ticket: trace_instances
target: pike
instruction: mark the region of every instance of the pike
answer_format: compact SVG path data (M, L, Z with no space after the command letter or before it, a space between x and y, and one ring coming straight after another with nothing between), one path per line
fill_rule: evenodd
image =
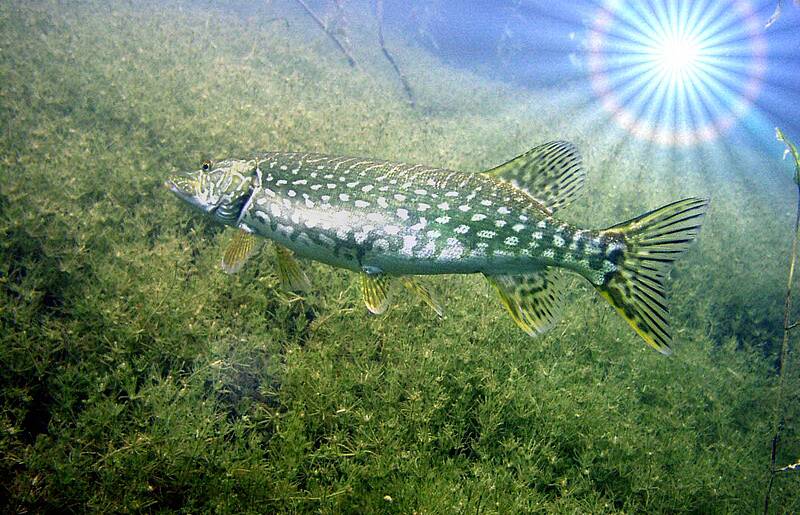
M585 178L580 154L570 142L554 141L540 146L481 174L369 159L306 153L271 152L244 159L204 162L200 170L173 175L165 184L180 198L219 222L238 229L222 260L223 270L235 274L258 249L256 235L275 242L279 276L287 289L309 290L310 284L292 254L360 273L363 298L370 312L381 315L388 308L391 282L396 277L441 316L443 308L416 275L482 273L496 290L516 324L532 337L548 329L556 319L567 275L573 272L587 279L649 345L665 355L672 352L664 283L674 260L685 251L698 234L709 200L688 197L603 230L582 229L560 221L553 215L581 195Z

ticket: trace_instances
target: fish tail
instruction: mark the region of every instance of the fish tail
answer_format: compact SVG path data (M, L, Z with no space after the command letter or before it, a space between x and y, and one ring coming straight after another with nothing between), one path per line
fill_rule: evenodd
M601 295L609 301L620 314L649 345L663 354L668 355L672 353L670 346L671 339L664 283L673 263L689 246L698 234L710 200L699 198L688 198L670 204L604 230L601 234L612 242L608 248L606 270L601 284L594 284Z

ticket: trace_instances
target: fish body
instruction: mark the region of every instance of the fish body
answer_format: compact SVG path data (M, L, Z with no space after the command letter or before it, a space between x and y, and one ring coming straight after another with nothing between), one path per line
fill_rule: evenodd
M687 198L604 230L582 229L558 220L553 214L579 196L585 175L579 152L568 142L550 142L484 173L473 173L362 158L271 151L246 159L204 163L203 169L174 176L166 183L176 195L222 223L240 229L222 260L227 272L236 272L256 249L254 235L277 243L280 274L288 287L307 288L308 280L292 260L291 254L360 273L365 304L374 314L386 311L391 277L401 276L403 283L440 314L442 309L431 293L412 276L481 273L493 284L517 325L532 335L542 332L554 322L563 289L564 272L576 273L590 281L649 345L668 355L670 339L663 283L671 265L697 235L708 200Z
M274 240L301 256L355 271L396 275L487 273L521 273L537 266L561 266L600 279L595 273L612 268L604 256L613 243L609 238L579 230L552 217L548 209L530 195L506 182L488 175L365 159L294 153L268 153L255 161L261 172L261 184L238 225L245 230Z

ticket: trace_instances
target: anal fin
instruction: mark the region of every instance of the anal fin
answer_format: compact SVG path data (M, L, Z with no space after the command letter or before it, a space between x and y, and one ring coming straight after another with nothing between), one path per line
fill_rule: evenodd
M554 267L548 267L542 270L518 275L486 275L487 279L496 289L503 303L518 326L524 331L531 336L543 333L554 324L559 310L563 287L563 273Z
M229 244L223 256L221 265L224 271L229 274L234 274L241 270L246 261L255 253L258 248L258 242L256 237L252 234L240 228L235 234Z
M283 288L289 291L306 291L310 289L310 282L307 276L300 267L292 252L284 246L274 243L277 260L277 273Z
M391 282L390 278L382 274L368 274L363 271L360 275L361 281L361 288L364 301L367 308L370 312L377 315L382 314L389 308L389 293Z
M440 317L444 318L444 311L440 303L426 286L421 283L418 279L410 276L404 276L400 278L403 286L420 297L426 305L427 305Z

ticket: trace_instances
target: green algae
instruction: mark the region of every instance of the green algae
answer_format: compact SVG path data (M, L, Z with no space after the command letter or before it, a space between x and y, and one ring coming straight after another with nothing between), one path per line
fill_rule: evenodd
M0 6L0 110L4 124L0 147L0 428L1 502L9 511L364 512L748 512L759 507L769 448L769 423L786 247L791 218L746 181L718 180L704 170L658 173L643 157L609 148L588 128L571 126L545 98L442 67L420 50L391 41L417 94L417 109L410 108L382 59L368 18L353 17L360 69L352 70L323 38L301 37L308 21L288 4L266 5L251 18L186 3L157 2L135 8L125 2L9 2ZM698 245L672 274L676 357L666 359L649 350L588 287L575 282L561 324L535 341L517 330L485 284L475 276L434 279L449 316L442 321L416 302L399 303L385 317L370 317L362 307L353 274L305 262L315 290L304 299L282 291L267 252L257 256L235 277L220 272L221 250L231 235L179 205L161 185L171 171L194 168L203 159L272 149L352 154L473 170L488 168L544 140L574 138L588 162L590 191L585 202L564 214L586 226L603 227L686 194L713 194L712 208ZM786 511L798 508L797 480L791 476L777 484L772 503ZM796 409L788 413L783 462L791 462L800 452ZM798 377L788 377L788 390L797 392ZM278 11L288 22L266 24Z

